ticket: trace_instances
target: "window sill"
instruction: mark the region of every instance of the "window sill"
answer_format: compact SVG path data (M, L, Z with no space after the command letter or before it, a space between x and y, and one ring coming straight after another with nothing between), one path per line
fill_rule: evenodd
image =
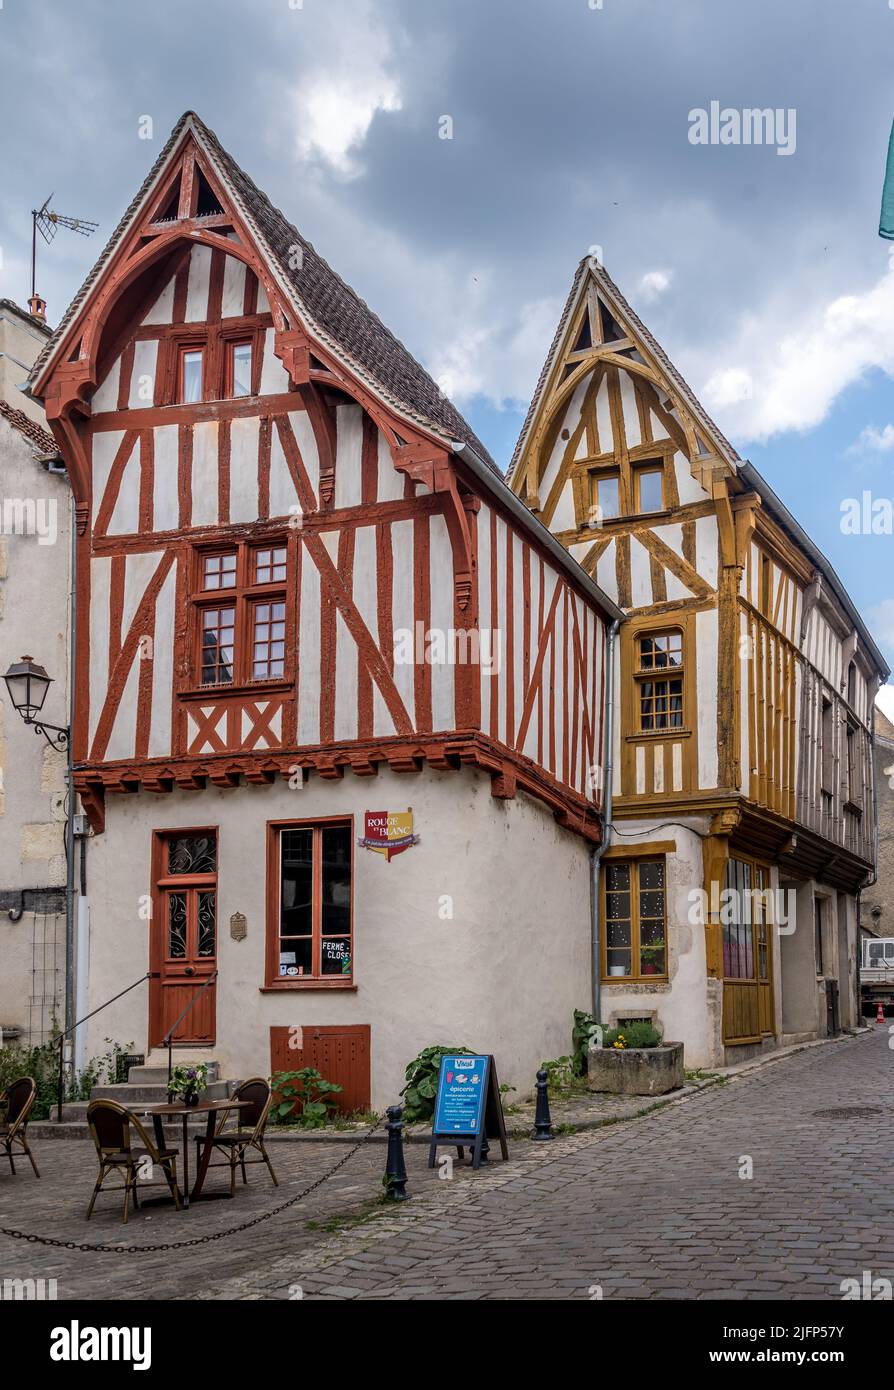
M223 697L248 697L284 693L294 694L295 683L294 679L278 678L270 681L226 684L212 684L197 687L191 686L177 691L177 698L186 701L205 701L219 699Z
M336 989L351 992L357 992L358 987L354 982L337 979L328 980L320 979L294 979L287 981L272 983L259 987L259 991L263 994L275 994L283 992Z
M623 977L617 976L603 977L601 984L611 986L644 985L667 985L670 977L660 975L650 976L646 975L638 977Z
M684 738L692 736L692 729L684 727L671 727L665 729L637 731L624 735L625 741L630 742L642 740L677 738Z

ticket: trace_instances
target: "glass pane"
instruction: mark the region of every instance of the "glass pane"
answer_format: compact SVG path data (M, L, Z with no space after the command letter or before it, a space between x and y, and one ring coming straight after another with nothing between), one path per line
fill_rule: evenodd
M884 963L884 950L883 943L879 942L870 942L868 946L868 954L870 966L875 967L881 967Z
M169 893L167 897L168 901L168 922L167 953L169 958L180 959L186 957L187 904L187 897L186 893Z
M350 975L351 971L350 937L323 937L321 943L322 975Z
M665 861L641 862L639 873L640 889L663 889L665 885Z
M313 841L312 830L308 828L297 828L281 832L281 894L280 929L281 935L310 936L312 932L313 867L312 845ZM311 966L308 959L307 970Z
M185 351L181 356L182 378L182 403L193 403L200 402L202 398L202 372L203 354L201 350Z
M277 547L270 549L263 549L255 552L255 582L259 584L284 581L286 577L286 547Z
M299 938L282 936L280 940L279 975L283 978L289 978L312 974L312 941L310 936Z
M169 875L190 874L212 874L216 872L216 836L211 834L200 836L185 836L173 837L168 840L168 866L167 871Z
M663 505L662 490L662 472L657 470L653 471L642 471L639 475L639 509L642 513L661 510Z
M321 930L323 935L349 935L351 914L351 832L348 826L329 826L322 829L322 915Z
M233 397L247 396L251 394L252 356L252 347L250 343L232 345L232 393Z
M205 556L203 564L203 589L208 590L236 587L236 553L231 553L222 555Z
M216 896L214 892L200 892L198 896L198 956L203 957L213 957L215 953Z
M285 602L255 604L254 609L254 637L252 659L252 679L280 678L284 675L285 627Z
M619 921L617 922L608 922L606 929L606 942L609 949L629 947L631 943L631 925L629 921Z
M609 977L623 977L630 976L632 972L631 966L632 954L630 949L619 949L607 948L607 968Z
M233 683L233 670L235 627L235 609L231 608L203 609L202 654L201 684L214 684Z
M615 476L597 479L596 494L596 501L601 520L619 517L619 501L618 480Z

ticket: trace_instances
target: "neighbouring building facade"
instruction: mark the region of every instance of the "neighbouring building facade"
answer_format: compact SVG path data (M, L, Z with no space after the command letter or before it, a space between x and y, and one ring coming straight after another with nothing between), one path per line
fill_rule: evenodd
M42 408L19 389L50 334L45 322L5 298L0 301L0 658L4 671L23 654L32 654L55 677L45 716L65 725L68 709L71 494L55 440L46 430ZM65 890L66 758L22 722L0 685L0 983L0 1023L5 1041L36 1045L46 1041L63 1019L65 975Z
M872 874L875 846L871 715L876 692L889 670L834 572L760 475L725 439L601 266L590 258L578 270L507 476L513 489L626 613L614 686L613 803L601 873L602 1020L645 1018L659 1020L667 1038L683 1039L689 1066L730 1064L767 1047L824 1036L859 1020L857 896Z
M894 726L877 704L874 710L874 735L873 758L878 827L876 873L860 897L860 927L862 942L861 986L864 1015L874 1017L879 1002L889 1014L894 1006L894 902L891 895L894 884Z
M91 1021L87 1053L102 1052L107 1037L151 1054L172 1027L180 1056L215 1058L230 1078L311 1064L345 1086L344 1109L392 1103L411 1057L436 1042L494 1052L503 1080L529 1091L540 1060L568 1051L573 1010L590 1002L592 852L601 839L601 772L608 630L621 611L516 498L468 426L412 357L254 185L191 112L178 125L30 376L70 474L77 528L74 778L90 822L88 979L78 981L92 1010L147 973L152 977Z

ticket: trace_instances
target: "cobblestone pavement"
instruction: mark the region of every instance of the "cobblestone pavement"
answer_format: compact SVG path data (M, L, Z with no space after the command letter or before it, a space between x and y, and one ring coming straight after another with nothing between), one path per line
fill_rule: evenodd
M894 1149L893 1055L885 1028L874 1033L796 1054L640 1118L541 1144L512 1142L510 1162L475 1173L457 1166L451 1182L426 1169L427 1150L420 1144L406 1146L413 1200L399 1207L373 1206L380 1191L385 1147L369 1143L308 1198L247 1232L181 1251L137 1254L55 1250L0 1237L0 1278L57 1278L59 1298L264 1299L315 1298L589 1298L601 1290L604 1298L840 1298L840 1281L864 1271L894 1279L894 1198L890 1179ZM253 1169L235 1201L201 1202L180 1215L167 1205L144 1209L123 1227L117 1198L101 1198L90 1224L82 1219L96 1171L92 1144L56 1140L35 1145L43 1179L17 1163L17 1177L0 1171L0 1224L71 1240L145 1245L211 1234L270 1210L331 1169L348 1151L343 1143L281 1142L269 1146L282 1185L274 1191L262 1167ZM745 1155L753 1160L753 1178L739 1177ZM211 1174L206 1189L225 1185L225 1173ZM878 1114L822 1114L858 1107Z
M861 1276L864 1268L894 1281L894 1055L885 1029L797 1054L627 1124L514 1150L512 1164L455 1181L427 1185L426 1197L330 1239L297 1260L271 1262L253 1273L206 1288L205 1297L281 1297L285 1276L309 1298L454 1299L595 1298L732 1299L841 1299L841 1280ZM750 1156L754 1177L740 1177Z

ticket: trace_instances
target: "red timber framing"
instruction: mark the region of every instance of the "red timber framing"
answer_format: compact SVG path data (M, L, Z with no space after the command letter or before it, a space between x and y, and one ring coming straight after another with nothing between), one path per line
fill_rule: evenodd
M78 789L96 831L103 828L105 793L271 782L299 768L322 777L374 776L381 765L400 771L471 766L489 774L495 796L534 795L565 825L598 840L605 617L586 581L556 562L546 539L518 522L498 486L486 488L443 435L352 368L350 349L305 328L298 301L230 174L189 118L149 186L136 201L32 380L69 470L77 514L77 671L73 745ZM201 612L214 605L198 581L203 556L227 551L239 555L233 680L201 685ZM274 545L287 550L287 583L269 594L285 600L285 664L280 678L254 680L252 605L265 597L246 577L246 556ZM183 402L183 355L202 352L200 399ZM493 670L459 655L462 643L500 643ZM250 394L235 393L233 352L250 346ZM447 633L446 657L418 657L430 631ZM416 655L405 668L395 654L405 632Z

